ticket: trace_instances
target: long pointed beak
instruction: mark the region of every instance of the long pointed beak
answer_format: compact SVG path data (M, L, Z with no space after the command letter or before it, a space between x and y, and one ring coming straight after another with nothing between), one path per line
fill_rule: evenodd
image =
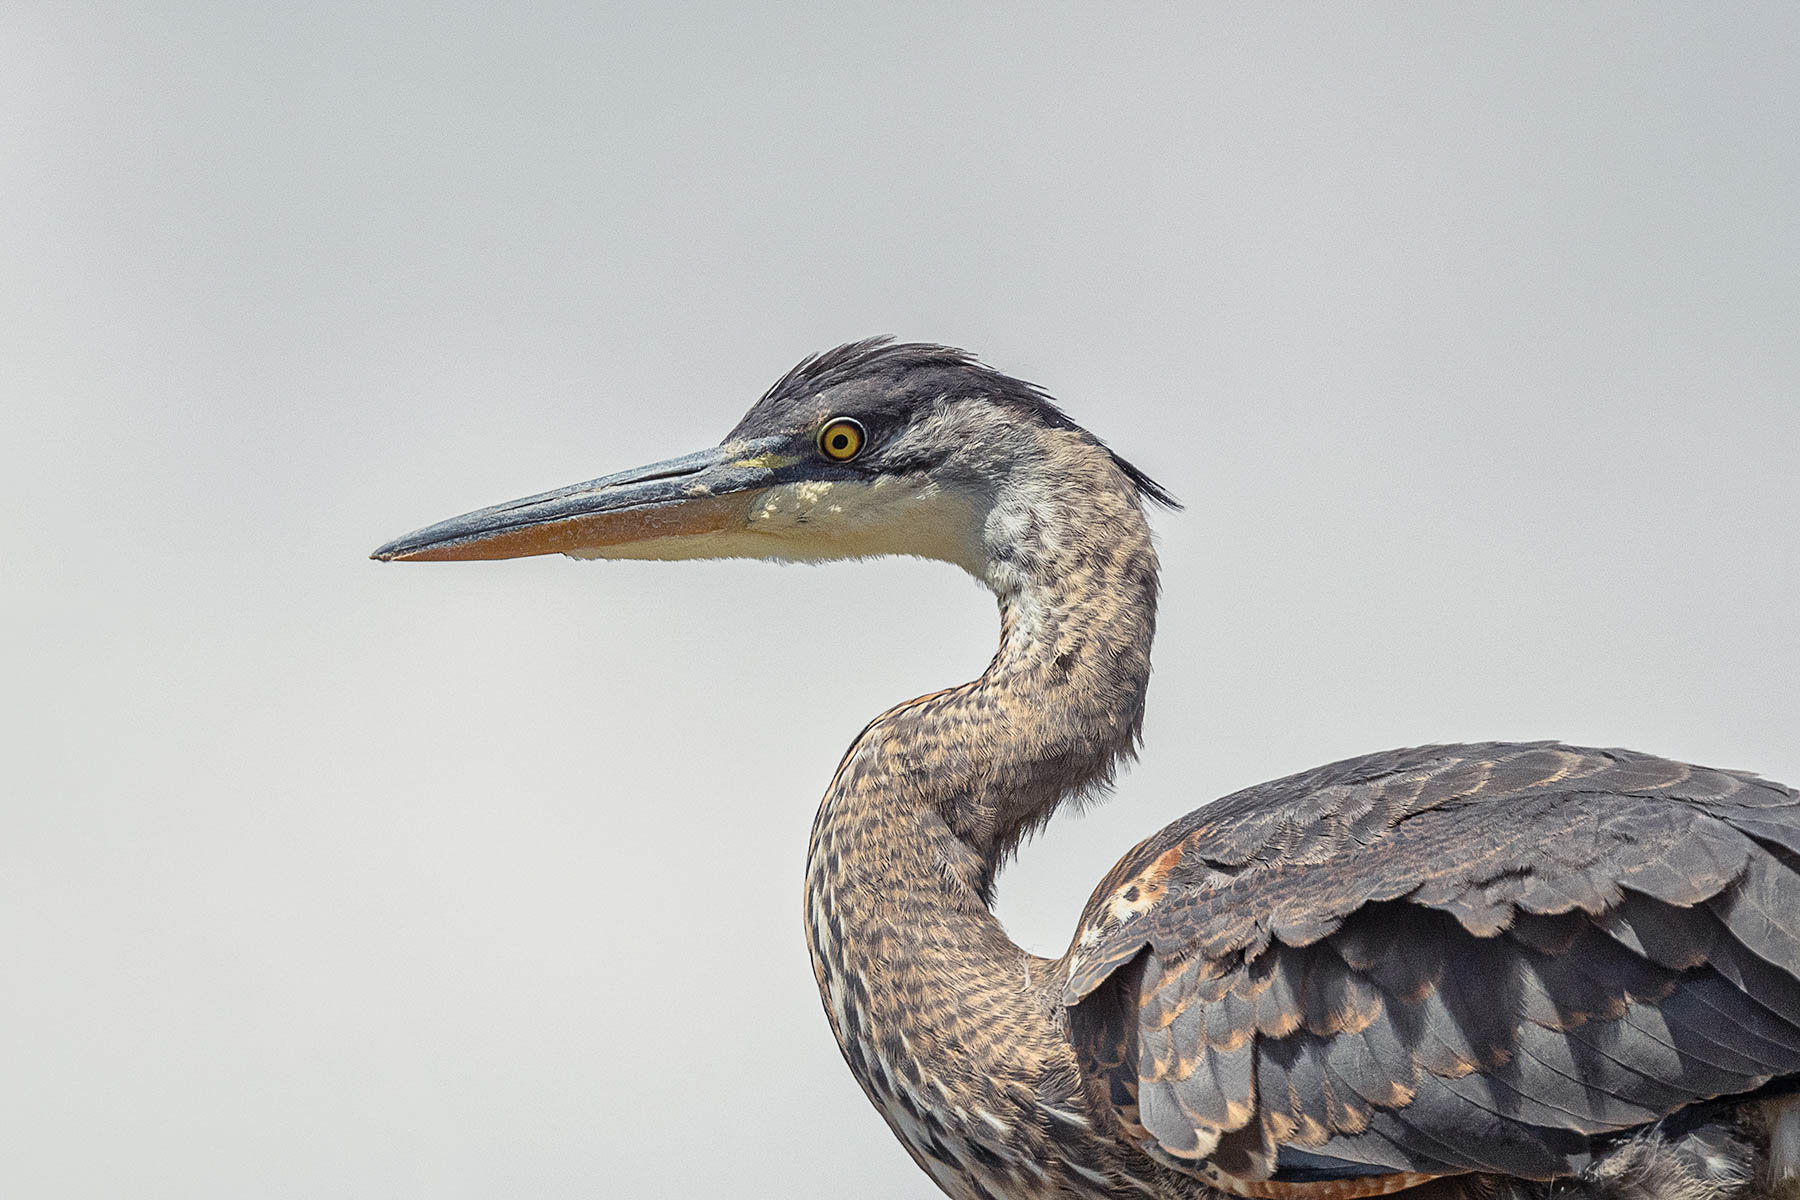
M380 561L443 561L497 559L557 553L607 558L609 549L617 548L619 557L639 557L642 543L742 532L760 491L782 481L777 474L798 464L787 438L773 437L731 443L633 470L471 512L410 533L378 548L370 557ZM690 553L672 553L668 557L701 557Z

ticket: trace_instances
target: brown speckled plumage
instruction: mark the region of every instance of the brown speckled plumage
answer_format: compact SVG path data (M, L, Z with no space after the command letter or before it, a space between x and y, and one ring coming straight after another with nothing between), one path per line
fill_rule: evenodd
M999 597L1002 645L979 680L897 706L871 723L844 757L816 816L807 865L804 918L820 995L849 1067L909 1153L947 1194L965 1200L1125 1197L1338 1200L1403 1192L1423 1200L1746 1200L1800 1196L1800 796L1770 781L1626 752L1541 744L1436 746L1369 755L1261 785L1200 808L1132 849L1094 892L1066 955L1042 960L1013 945L989 910L997 870L1062 804L1104 788L1139 737L1155 622L1158 566L1142 504L1168 495L1059 411L1041 391L946 348L868 341L807 360L775 385L719 449L461 517L391 543L378 558L488 557L559 550L593 556L829 558L912 552L961 564ZM812 443L823 423L846 416L868 432L855 461L824 462Z
M1050 1195L1172 1194L1167 1174L1140 1154L1118 1146L1112 1123L1089 1095L1066 1034L1060 964L1028 955L1007 938L987 908L995 870L1021 838L1066 797L1109 780L1115 758L1133 745L1141 718L1155 610L1156 560L1132 490L1114 471L1113 488L1094 489L1086 481L1109 476L1105 453L1071 433L1045 431L1046 454L1069 478L1011 554L1021 587L1001 595L1002 647L981 680L896 707L873 722L846 756L815 821L805 887L808 940L827 1013L852 1071L917 1162L952 1196L978 1198ZM1048 694L1068 695L1065 705L1044 706ZM1082 535L1051 542L1051 528Z

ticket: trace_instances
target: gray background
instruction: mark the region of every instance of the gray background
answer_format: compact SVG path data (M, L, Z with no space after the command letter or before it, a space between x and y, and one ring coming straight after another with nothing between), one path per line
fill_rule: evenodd
M1037 382L1190 503L1158 517L1168 588L1145 756L1109 807L1055 825L1002 881L1001 916L1027 947L1058 953L1092 884L1133 841L1214 795L1338 756L1432 739L1566 737L1800 779L1800 136L1800 11L1791 5L1193 7L1178 5L656 8L354 5L94 7L8 3L0 13L0 545L5 781L0 800L0 1194L21 1197L927 1196L933 1193L853 1086L818 1010L798 922L801 866L812 809L844 745L884 705L978 673L995 637L991 601L943 565L580 564L561 559L442 567L378 567L363 556L385 538L469 508L710 444L800 354L874 331L960 343Z

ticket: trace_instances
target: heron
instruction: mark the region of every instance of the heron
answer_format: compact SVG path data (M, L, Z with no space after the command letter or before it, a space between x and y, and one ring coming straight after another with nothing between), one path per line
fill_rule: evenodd
M830 560L906 554L961 566L998 598L1000 647L978 679L896 705L869 723L841 759L816 813L805 870L804 926L822 1005L848 1067L914 1162L957 1200L1150 1197L1154 1200L1345 1200L1401 1192L1446 1200L1542 1200L1568 1193L1619 1200L1711 1200L1800 1195L1800 794L1749 773L1556 743L1435 745L1368 754L1249 788L1199 807L1130 850L1093 891L1065 954L1050 960L1016 946L991 910L997 874L1022 842L1065 807L1104 792L1140 744L1160 574L1147 509L1178 506L1168 491L1066 415L1047 392L951 347L873 338L805 358L759 398L719 446L444 520L380 547L378 561L482 560L559 553L579 558Z

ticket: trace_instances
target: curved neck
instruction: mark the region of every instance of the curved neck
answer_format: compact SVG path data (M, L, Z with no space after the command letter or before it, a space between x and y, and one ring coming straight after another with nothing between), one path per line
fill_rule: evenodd
M929 803L983 864L976 888L984 903L990 900L995 874L1023 839L1042 826L1065 800L1079 799L1110 784L1117 761L1134 755L1143 715L1158 595L1158 565L1149 530L1134 492L1123 486L1094 487L1091 472L1105 478L1101 463L1083 462L1073 481L1043 476L1000 497L985 521L986 581L997 595L1001 616L1001 645L986 672L970 684L896 708L865 733L897 768L905 791Z
M954 872L984 906L991 902L995 875L1023 839L1047 822L1061 803L1109 786L1117 761L1134 753L1143 715L1158 594L1158 562L1138 497L1104 449L1086 441L1050 442L1047 463L996 496L980 524L979 574L996 594L1001 614L1001 642L995 657L978 680L899 705L873 721L849 750L819 812L819 826L903 814L935 816L958 843ZM898 848L891 843L863 847L874 858L890 857Z
M1009 854L1065 800L1106 785L1119 758L1133 751L1141 721L1155 615L1157 564L1146 523L1130 487L1070 486L1001 498L986 518L987 579L997 594L1002 618L1001 646L984 675L971 683L901 705L873 721L846 755L818 812L808 859L805 912L809 946L826 1012L851 1070L914 1157L952 1196L969 1194L958 1180L988 1153L1100 1177L1112 1152L1095 1133L1107 1121L1083 1093L1070 1044L1060 1032L1060 987L1048 962L1026 954L1008 938L989 909L995 877Z

